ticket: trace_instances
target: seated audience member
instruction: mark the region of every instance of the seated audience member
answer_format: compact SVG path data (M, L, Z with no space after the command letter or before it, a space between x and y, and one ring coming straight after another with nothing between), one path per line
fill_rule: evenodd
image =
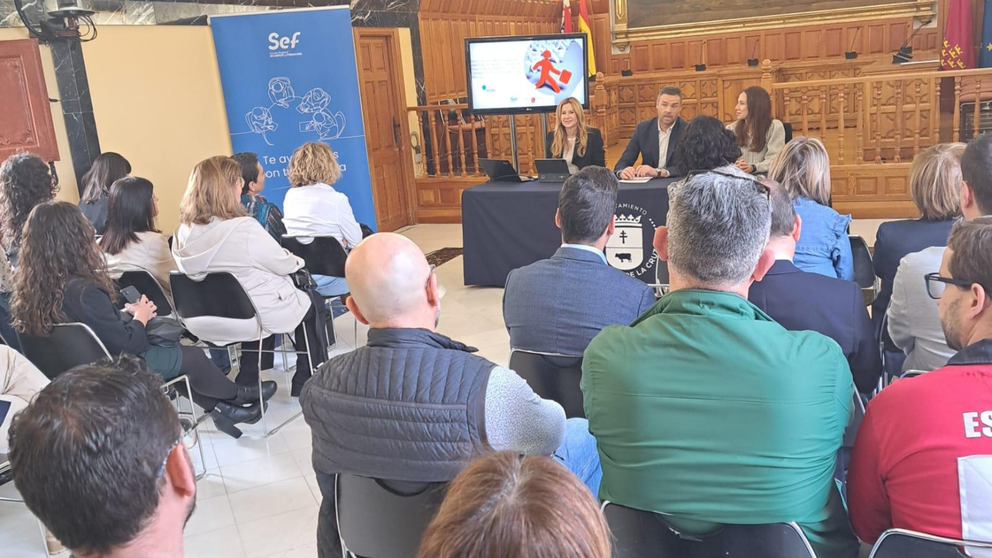
M112 278L117 279L125 271L146 271L152 275L163 289L167 296L171 299L170 273L177 270L167 237L155 228L155 218L158 214L158 200L150 180L138 177L125 177L112 184L108 198L107 228L99 243L106 256L108 270Z
M8 454L8 432L14 415L26 408L32 400L49 382L42 372L38 369L24 356L7 346L0 346L0 454Z
M17 350L19 345L10 314L10 298L14 285L14 274L24 223L33 208L38 204L51 200L59 188L50 171L50 167L40 157L27 153L18 153L7 158L0 167L0 241L2 245L0 256L0 332L6 344Z
M554 455L594 491L598 489L600 469L594 443L584 419L566 419L560 404L539 398L516 373L473 354L477 350L435 332L441 309L437 278L420 249L409 238L382 232L365 239L349 256L345 272L352 290L347 305L357 320L370 326L367 345L328 360L305 386L300 400L313 436L313 465L324 497L319 519L318 546L322 556L340 555L334 507L334 474L345 473L395 481L449 482L474 458L495 450L538 455Z
M40 157L27 153L18 153L6 159L0 167L0 237L2 237L3 248L11 264L16 268L18 252L20 246L24 224L33 208L39 204L52 200L58 190L58 186L51 173L48 165Z
M938 315L937 304L927 293L924 277L939 270L944 246L934 246L906 255L899 263L893 285L892 295L887 314L889 336L893 344L906 354L906 359L902 366L903 371L932 371L945 365L955 352L947 345ZM968 144L961 159L960 207L964 220L972 220L984 215L992 215L992 134L983 134Z
M22 248L23 257L16 276L12 313L19 332L37 336L47 336L55 324L79 322L87 325L112 355L129 354L141 357L153 372L167 380L183 375L188 375L194 401L212 416L219 429L235 435L234 423L253 422L260 417L258 385L238 386L226 378L206 357L202 350L176 343L152 345L146 332L149 321L156 316L156 307L144 295L138 303L124 305L129 318L124 317L118 309L115 287L107 272L104 257L95 241L92 227L75 205L65 202L47 202L36 207L25 226ZM271 382L266 388L266 399L275 391L275 383Z
M820 140L800 136L793 139L776 157L771 166L768 177L783 186L793 198L796 212L803 222L803 234L797 245L794 261L798 269L850 281L854 278L853 258L848 231L852 216L841 215L830 207L831 186L829 155Z
M989 481L992 476L992 287L992 217L980 217L970 222L962 222L954 226L938 272L927 276L926 289L937 300L940 321L949 347L958 352L941 368L922 376L896 381L871 400L858 432L848 476L848 498L851 522L860 539L871 544L888 528L902 528L956 539L989 540L988 502L992 496Z
M795 521L802 527L820 558L853 558L858 551L833 474L836 454L852 415L854 389L847 361L837 343L818 333L788 331L746 300L749 285L763 278L775 259L768 243L771 213L767 188L748 177L737 178L710 172L669 186L670 211L655 248L669 265L671 291L629 327L609 326L593 339L584 355L581 385L590 431L597 439L602 465L600 498L634 508L669 514L672 525L690 532L708 533L722 524L758 524Z
M615 175L601 166L583 169L564 183L559 198L559 208L555 217L556 224L562 231L562 245L552 257L512 271L507 279L503 300L503 318L510 336L510 348L544 353L581 356L590 340L606 325L627 325L656 302L653 289L643 282L609 266L603 249L614 230L614 216L617 205L618 185Z
M876 387L881 371L881 362L875 337L859 284L800 270L792 262L797 242L801 238L802 221L796 214L789 194L778 184L766 179L761 182L769 187L772 208L771 229L768 245L775 257L775 262L760 281L752 284L749 291L748 300L789 331L816 331L836 341L847 358L857 389L863 393L869 393Z
M672 168L673 176L685 176L694 171L707 171L719 169L724 173L730 169L737 169L733 163L740 154L740 149L732 132L728 131L718 119L709 116L701 115L696 117L691 121L686 129L682 139L676 148L674 158L676 162Z
M510 452L499 452L473 461L451 484L441 507L424 534L418 558L503 558L517 556L576 558L611 558L610 532L596 500L576 477L552 459L540 456L523 456Z
M82 212L93 225L97 235L104 235L108 217L108 199L109 191L113 183L131 173L131 164L122 156L111 151L100 155L95 159L91 167L83 177L84 190L79 202L79 206Z
M256 219L263 228L278 241L286 231L281 212L276 205L268 202L260 194L264 188L266 178L264 170L255 153L247 152L233 154L232 158L240 165L244 185L241 194L241 203L249 215Z
M759 86L751 86L740 94L736 107L737 121L727 126L735 135L742 154L734 164L741 170L752 174L761 173L768 173L772 161L785 144L785 129L781 121L771 118L771 99L769 93Z
M183 558L183 529L194 508L196 492L194 469L185 445L178 416L163 392L161 379L151 374L141 360L125 356L111 362L78 367L56 377L14 421L10 435L10 456L14 483L30 511L78 557L137 557Z
M284 221L288 235L298 237L331 236L340 242L346 250L350 250L362 240L363 235L346 195L335 190L333 186L341 177L341 170L333 151L326 143L309 142L297 149L292 155L289 165L289 180L292 187L286 194L284 203L285 215ZM318 286L318 292L325 297L339 296L348 292L346 279L315 274L313 277Z
M910 172L910 188L913 200L921 215L921 219L885 222L880 225L877 232L873 253L873 265L875 274L880 280L880 288L872 307L873 330L878 331L890 301L895 276L900 260L907 255L935 246L945 246L952 224L961 215L960 206L961 173L960 162L966 146L962 143L947 143L924 149L914 160Z
M682 93L677 87L667 86L661 89L656 100L657 117L640 122L636 127L622 155L613 169L621 179L630 179L636 177L665 177L672 176L670 169L675 163L674 152L688 123L679 116L682 106ZM642 164L634 168L639 156Z
M605 167L605 149L600 131L596 128L586 125L581 104L574 98L563 99L558 105L556 111L556 124L555 129L547 134L545 145L545 158L562 158L567 162L570 173L575 174L580 170L591 165Z
M180 224L175 235L172 252L179 270L195 279L214 272L229 272L237 278L251 299L260 317L262 328L269 334L294 332L298 350L305 350L304 339L317 340L316 317L309 295L296 287L290 275L303 267L303 261L282 248L253 218L247 216L239 201L243 178L238 164L230 157L218 156L203 160L194 167L180 207ZM258 341L242 342L242 354L237 382L241 386L256 386L258 381ZM292 382L292 396L298 396L303 384L311 375L311 366L323 362L319 343L311 341L311 354L302 353L297 356L297 367Z

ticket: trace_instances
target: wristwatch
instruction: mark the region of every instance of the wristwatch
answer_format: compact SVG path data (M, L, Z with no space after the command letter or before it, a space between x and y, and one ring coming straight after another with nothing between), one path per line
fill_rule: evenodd
M670 173L664 168L658 168L657 167L656 172L660 175L658 176L664 178L670 176Z

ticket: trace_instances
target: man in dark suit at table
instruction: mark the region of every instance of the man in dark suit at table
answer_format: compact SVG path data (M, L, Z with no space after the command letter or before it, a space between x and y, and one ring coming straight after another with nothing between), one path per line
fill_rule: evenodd
M565 181L559 196L559 206L554 220L562 232L562 245L552 257L512 271L507 278L503 301L504 321L510 335L510 348L550 354L581 356L591 339L608 325L627 325L656 302L653 289L641 281L609 266L604 251L605 244L614 231L614 215L617 207L618 185L616 177L608 169L593 166L585 168Z
M783 187L771 180L761 180L764 185L769 186L772 209L771 232L767 246L773 250L776 260L762 280L751 285L748 299L786 329L794 331L816 331L836 341L847 359L858 390L867 394L875 388L881 372L881 361L870 320L859 286L855 283L800 270L792 262L796 245L801 233L801 220L796 214L790 197Z
M682 106L682 92L675 86L666 86L661 89L656 100L657 117L640 122L636 127L622 155L613 169L621 179L629 179L637 177L646 177L663 178L672 176L673 160L675 149L687 125L686 121L679 117ZM634 166L639 156L642 162L638 167Z

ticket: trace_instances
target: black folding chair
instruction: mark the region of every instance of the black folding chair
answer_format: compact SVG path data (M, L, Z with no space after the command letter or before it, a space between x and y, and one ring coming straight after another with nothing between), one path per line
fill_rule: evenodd
M258 381L259 393L262 393L262 354L277 352L261 349L262 340L273 334L281 334L286 332L267 332L262 325L261 318L250 297L236 277L228 272L207 273L202 279L195 280L179 272L171 272L170 279L176 313L183 326L200 340L200 346L207 348L226 348L244 342L258 341ZM268 437L302 415L302 410L271 430L267 426L265 405L262 405L262 420L264 436ZM310 354L310 340L304 328L304 338L307 354ZM311 367L315 368L322 363L310 362ZM293 351L299 354L303 351Z
M161 285L158 282L148 271L140 270L133 270L129 271L124 271L119 278L115 281L121 290L131 285L140 293L146 296L157 308L157 314L161 316L171 316L174 312L172 304Z
M946 538L903 529L891 529L884 532L874 545L868 558L965 558L969 556L960 549L965 546L974 549L992 549L992 543L986 542L969 541Z
M861 287L866 306L871 305L877 295L877 284L873 266L871 253L866 242L861 236L853 235L849 235L849 241L853 257L854 271L854 281Z
M602 508L614 539L614 558L625 558L815 558L814 552L804 533L795 522L752 525L723 525L715 532L703 535L695 535L682 532L670 525L664 515L630 508L606 501Z
M345 278L345 263L348 255L340 241L331 236L316 236L310 237L283 235L280 239L281 246L304 260L304 267L313 275L321 275L339 278ZM328 334L328 338L334 338L333 325L333 320L330 320L332 329ZM357 319L355 325L355 342L357 347ZM337 298L341 295L336 295L328 299ZM305 238L312 241L304 242ZM338 306L345 306L341 302Z
M112 358L109 352L90 327L82 323L56 324L48 336L37 336L24 333L17 333L25 357L30 361L49 379L54 379L59 375L75 367L91 364ZM185 394L189 399L192 424L186 433L195 432L200 420L191 398L192 393L187 375L182 375L165 382L164 387L168 392L180 383L184 384ZM206 466L202 446L197 435L194 443L199 448L201 464L205 467L203 471L197 475L197 479L202 478L206 471ZM176 402L177 412L182 412L177 397Z
M37 336L18 332L18 337L24 356L36 366L48 379L53 379L60 374L74 367L95 363L112 357L91 328L81 322L55 325L48 336Z
M655 268L655 282L649 286L655 289L656 298L660 298L668 293L670 280L668 267L666 262L659 259L656 261Z
M531 352L515 349L511 351L509 367L521 376L540 397L558 402L564 408L567 418L579 417L584 419L583 397L580 387L582 357Z
M424 532L440 506L448 483L422 483L381 480L338 473L335 484L335 499L339 532L343 549L350 555L368 558L411 558L415 556Z
M847 473L851 455L860 425L864 418L865 414L865 406L860 394L855 386L853 398L854 408L854 414L851 421L846 428L842 444L837 453L837 457L835 463L835 479L841 483L841 492L846 502L847 492Z

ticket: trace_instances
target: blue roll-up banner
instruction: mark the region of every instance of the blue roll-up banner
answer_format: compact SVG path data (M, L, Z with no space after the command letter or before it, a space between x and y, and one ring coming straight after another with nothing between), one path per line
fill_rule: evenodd
M266 173L265 198L280 206L288 189L288 162L294 150L308 141L323 141L333 148L343 175L334 188L347 195L357 220L375 228L375 217L350 14L350 8L344 7L277 11L210 17L223 91L233 152L256 152Z

